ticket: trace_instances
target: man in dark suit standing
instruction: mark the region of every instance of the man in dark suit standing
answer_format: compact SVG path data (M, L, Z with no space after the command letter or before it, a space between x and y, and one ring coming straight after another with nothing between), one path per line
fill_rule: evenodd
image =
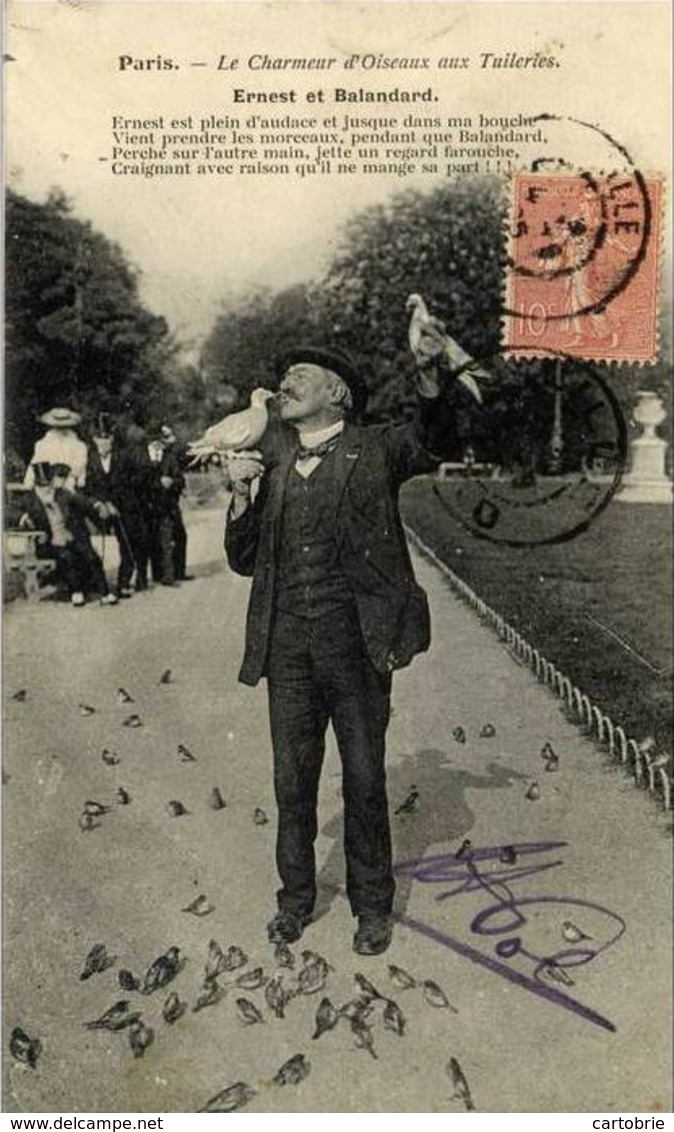
M135 427L128 435L119 427L112 436L99 429L90 448L87 469L87 494L104 503L107 521L118 542L119 549L118 594L124 598L132 597L131 579L136 571L135 590L140 592L148 589L148 568L152 546L151 537L153 486L154 475L145 444L138 439L139 430Z
M185 486L185 476L180 468L177 453L166 446L161 431L157 430L147 447L152 472L151 483L151 492L153 515L152 567L154 579L164 586L178 586L184 580L185 544L183 538L185 531L180 512L180 496ZM182 576L177 573L179 569L183 570Z
M163 424L160 431L161 438L164 450L164 459L166 466L170 466L179 475L176 505L173 511L173 552L175 580L180 582L193 580L193 576L187 573L187 533L180 507L180 496L185 488L184 469L189 466L189 459L187 453L187 445L178 439L171 425Z
M298 940L310 919L316 895L314 843L317 832L317 797L327 724L332 721L342 762L347 895L358 924L353 946L360 955L380 954L390 944L394 888L385 770L385 734L389 720L392 673L430 645L430 628L426 596L415 581L398 508L398 491L404 480L437 467L433 440L440 441L443 414L434 362L442 344L430 331L417 358L419 406L415 421L401 426L359 427L351 420L364 410L368 388L349 358L334 350L302 346L280 359L280 424L267 430L258 454L227 459L233 492L225 538L228 561L236 572L253 577L241 682L253 685L267 676L278 819L277 866L281 881L277 912L267 926L272 942ZM251 483L259 476L259 490L252 500Z

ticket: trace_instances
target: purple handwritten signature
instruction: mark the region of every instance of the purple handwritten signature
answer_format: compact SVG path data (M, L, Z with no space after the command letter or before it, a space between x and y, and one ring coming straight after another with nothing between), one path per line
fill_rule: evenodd
M511 847L515 850L515 863L505 866L500 863L503 846L473 848L461 860L451 853L398 862L394 870L397 876L409 876L419 883L442 886L434 899L439 903L472 893L482 893L493 901L472 917L469 930L476 937L489 939L493 944L493 956L461 941L430 925L403 914L395 915L398 922L448 948L457 954L556 1005L614 1033L617 1027L609 1020L580 1002L560 986L554 986L542 980L547 978L573 985L567 970L587 964L616 943L626 930L626 923L619 915L595 903L576 898L545 895L519 896L513 892L513 884L564 865L562 859L541 860L541 855L557 853L568 844L559 840L516 844ZM554 906L568 916L577 915L579 909L592 912L593 940L582 938L575 944L545 955L536 954L525 945L526 913L542 907ZM516 967L511 960L525 960Z

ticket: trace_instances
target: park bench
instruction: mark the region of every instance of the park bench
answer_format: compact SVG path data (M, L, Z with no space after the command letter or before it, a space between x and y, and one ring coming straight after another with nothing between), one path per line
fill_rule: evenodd
M3 533L4 561L6 591L13 596L18 592L30 601L36 601L48 596L57 588L49 583L49 575L53 573L55 566L54 559L37 556L37 547L41 536L40 532L22 528L19 524L27 489L22 483L5 482L5 522L7 526Z
M41 532L18 529L9 529L4 531L4 559L8 577L18 576L23 595L30 601L37 601L53 593L56 587L48 583L47 579L55 567L55 560L48 558L37 558L37 545L42 536Z

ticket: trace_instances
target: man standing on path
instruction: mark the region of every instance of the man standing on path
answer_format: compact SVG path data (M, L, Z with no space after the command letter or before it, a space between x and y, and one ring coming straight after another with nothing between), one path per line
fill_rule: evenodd
M160 431L165 457L179 473L181 477L181 484L178 494L177 504L173 514L174 525L173 534L174 575L177 581L192 581L192 575L187 574L187 533L181 511L180 504L180 495L184 491L185 483L183 472L188 463L187 446L179 441L171 425L163 424Z
M430 627L426 596L415 581L398 509L397 494L403 481L437 467L446 401L440 398L434 362L443 347L441 337L429 330L417 356L419 405L415 422L399 426L359 427L351 421L365 408L368 387L350 359L335 350L299 347L277 362L280 385L280 422L267 429L258 453L227 460L233 491L225 539L228 562L236 572L253 577L241 682L253 685L267 676L278 819L277 866L282 885L277 895L279 909L267 926L271 941L296 942L312 915L316 894L314 843L317 832L317 797L327 724L333 724L343 768L347 896L358 923L353 946L360 955L379 955L390 944L394 884L384 762L392 673L430 645ZM257 496L251 500L251 482L261 476Z
M186 580L184 572L185 548L181 534L185 532L180 513L180 496L185 486L184 474L179 466L177 456L166 448L161 432L157 431L147 447L152 469L152 497L153 519L152 544L152 566L154 580L165 586L178 586L181 580ZM177 566L183 570L180 580L177 573Z
M148 590L148 569L152 547L151 534L152 527L153 471L147 451L144 431L134 425L127 429L118 426L112 436L96 436L90 450L87 471L87 493L105 503L110 523L119 543L118 595L128 599L134 592L131 582L135 570L135 592L142 592Z

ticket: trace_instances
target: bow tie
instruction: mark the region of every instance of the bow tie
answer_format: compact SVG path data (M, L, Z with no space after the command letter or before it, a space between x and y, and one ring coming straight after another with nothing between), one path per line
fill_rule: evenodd
M300 443L297 453L297 460L304 460L314 458L322 459L334 449L339 443L341 434L313 447L306 447Z

